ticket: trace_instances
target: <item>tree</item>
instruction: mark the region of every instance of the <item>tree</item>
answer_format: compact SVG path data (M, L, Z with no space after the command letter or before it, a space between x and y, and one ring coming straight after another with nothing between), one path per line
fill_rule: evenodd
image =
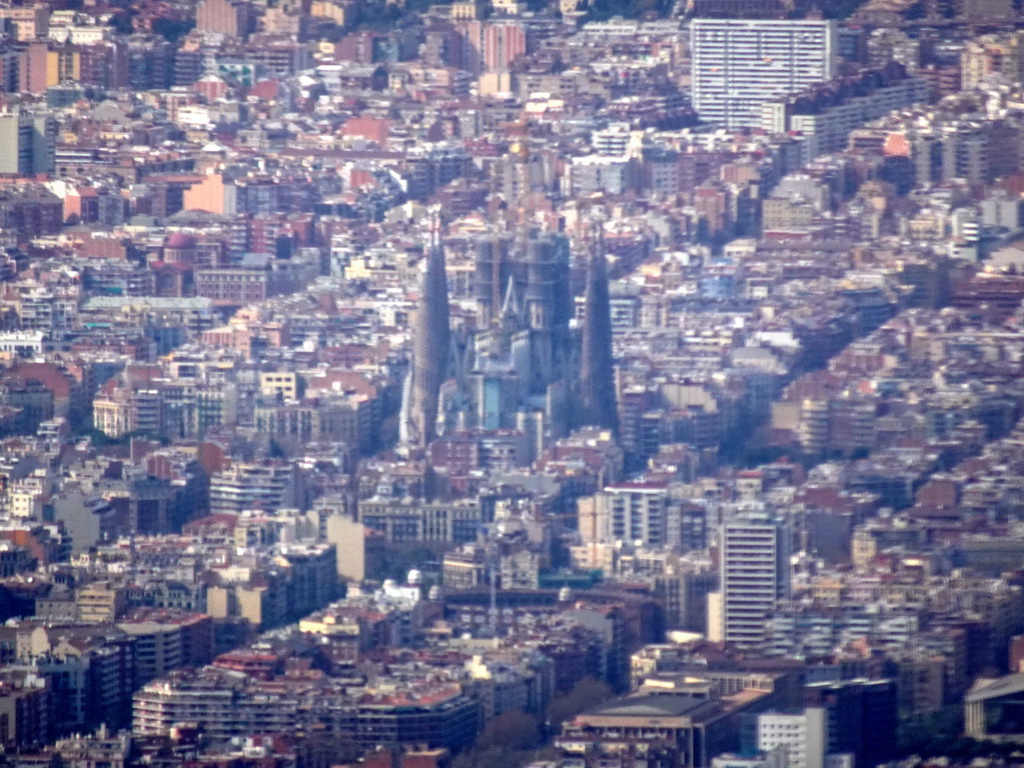
M552 701L547 709L547 718L552 728L556 729L560 728L562 723L574 717L587 709L607 700L613 696L613 690L608 684L589 676L578 682L569 693Z
M133 18L135 11L130 10L116 12L110 19L110 26L114 28L118 34L127 35L132 34L133 30Z
M520 710L511 710L491 719L487 724L477 740L477 746L485 749L495 747L515 751L521 751L533 748L538 744L540 735L538 719Z
M643 17L657 17L664 16L671 7L666 0L628 0L624 3L613 0L594 0L588 11L581 20L581 24L591 21L605 21L616 16L632 19Z
M476 739L470 749L464 752L455 759L452 768L493 768L497 766L504 768L514 768L526 762L530 752L540 744L540 730L537 718L520 710L505 712L490 720Z
M381 557L370 564L371 572L367 574L370 578L381 580L390 578L404 583L410 569L423 569L425 565L436 559L434 552L427 547L416 547L409 549L394 547L386 547Z
M498 768L516 768L525 758L525 753L519 753L498 747L494 747L486 749L478 749L474 747L456 757L452 764L452 768Z
M180 20L171 18L161 17L154 20L152 25L153 32L162 36L171 43L176 43L190 32L194 28L195 24L194 20Z
M332 765L358 762L363 751L350 733L321 730L315 730L308 733L299 741L298 748L300 759L310 765Z

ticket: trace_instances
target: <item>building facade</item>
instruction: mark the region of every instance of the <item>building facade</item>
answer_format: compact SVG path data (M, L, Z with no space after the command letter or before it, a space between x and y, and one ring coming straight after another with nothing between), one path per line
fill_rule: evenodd
M724 125L730 128L758 125L760 118L760 106L767 101L798 92L814 84L830 80L835 76L837 56L837 27L831 21L766 21L695 19L691 25L692 88L693 105L702 121Z
M759 521L728 523L722 526L720 536L720 591L717 597L717 611L709 610L709 634L719 636L721 640L739 647L756 647L764 642L766 621L779 600L789 595L789 531L785 525Z

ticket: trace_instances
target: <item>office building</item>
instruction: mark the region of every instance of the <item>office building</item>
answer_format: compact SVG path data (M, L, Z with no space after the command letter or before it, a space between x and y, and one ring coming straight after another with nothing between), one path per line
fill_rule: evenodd
M476 540L483 524L489 521L487 507L474 500L460 500L453 502L427 502L414 499L376 498L360 500L358 510L359 521L369 530L377 531L390 544L428 543L443 542L460 544Z
M765 102L799 92L812 85L832 79L836 74L837 28L831 21L763 21L696 19L691 23L692 103L702 122L724 125L729 128L754 126L760 123L760 108Z
M837 682L811 683L804 688L804 702L807 707L822 708L826 711L828 739L826 750L828 754L853 754L856 766L875 766L893 759L897 751L898 698L896 681L891 679L875 680L857 679Z

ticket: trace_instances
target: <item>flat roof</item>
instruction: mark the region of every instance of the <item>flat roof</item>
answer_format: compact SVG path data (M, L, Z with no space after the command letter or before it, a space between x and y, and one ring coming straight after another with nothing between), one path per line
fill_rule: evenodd
M618 717L676 717L688 715L710 703L708 698L681 694L668 694L656 693L639 696L632 696L607 702L585 712L584 716L592 715Z

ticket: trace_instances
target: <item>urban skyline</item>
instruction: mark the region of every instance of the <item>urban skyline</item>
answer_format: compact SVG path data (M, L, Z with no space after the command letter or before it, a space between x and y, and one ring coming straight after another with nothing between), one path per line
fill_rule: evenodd
M1024 768L1024 40L1021 0L637 0L197 0L0 1L0 768L748 768Z

